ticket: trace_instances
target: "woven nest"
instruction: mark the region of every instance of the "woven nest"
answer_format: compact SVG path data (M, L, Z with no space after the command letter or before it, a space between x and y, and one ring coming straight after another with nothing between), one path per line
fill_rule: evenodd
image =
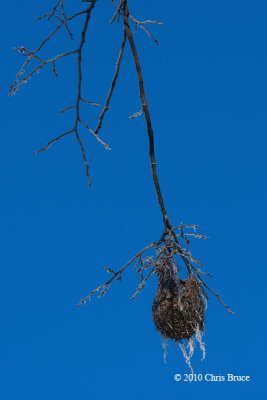
M186 280L181 280L169 264L165 262L165 264L157 267L157 271L159 283L156 296L153 304L152 311L154 323L157 329L164 338L168 339L172 339L179 342L185 339L190 339L195 333L204 329L204 319L205 305L202 298L200 290L195 278L191 273Z

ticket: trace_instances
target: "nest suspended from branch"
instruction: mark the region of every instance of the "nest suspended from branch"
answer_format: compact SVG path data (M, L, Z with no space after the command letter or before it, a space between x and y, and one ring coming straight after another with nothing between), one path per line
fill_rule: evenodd
M202 265L198 260L194 258L188 248L189 242L189 237L207 239L207 237L195 233L197 225L185 225L181 223L180 225L163 234L159 241L152 243L140 251L119 270L116 272L110 268L105 268L107 272L113 275L107 281L89 293L78 305L85 304L94 294L98 293L98 297L103 297L113 281L117 280L121 281L123 272L131 265L135 271L140 277L140 282L135 292L130 299L132 299L144 288L146 283L153 273L157 274L158 280L158 289L153 303L152 314L155 326L164 340L169 339L175 341L179 346L187 363L192 370L190 360L194 352L195 339L198 342L203 353L203 359L205 356L205 347L202 337L205 326L205 321L204 316L208 297L206 289L213 293L229 312L234 314L229 308L213 290L206 284L201 275L211 277L211 275L199 269ZM188 275L186 280L180 279L179 275L181 268L176 261L180 256L187 269ZM193 229L194 233L189 233L187 229ZM190 351L186 352L186 344ZM180 244L181 240L185 245ZM154 250L154 254L150 252Z
M158 278L158 289L153 304L152 310L153 320L156 328L163 338L164 356L164 361L166 361L167 350L166 349L166 340L173 340L179 345L187 364L193 373L191 365L191 358L194 353L194 348L196 340L199 344L203 354L203 360L205 357L205 345L202 339L203 335L205 321L204 317L206 305L206 300L200 286L190 268L188 268L189 273L186 280L180 279L178 273L178 268L173 257L171 255L170 247L165 245L158 256L155 273L156 271ZM186 351L185 342L189 348L189 352Z
M179 279L177 274L172 269L170 263L166 262L157 268L158 280L158 287L156 296L153 304L152 311L154 323L157 329L164 339L172 339L179 342L185 339L190 339L196 332L203 331L204 327L204 320L205 304L198 285L195 278L191 273L186 280Z

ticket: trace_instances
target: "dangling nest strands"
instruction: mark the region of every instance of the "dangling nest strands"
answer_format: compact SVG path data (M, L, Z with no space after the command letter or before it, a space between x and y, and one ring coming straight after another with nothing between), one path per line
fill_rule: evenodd
M191 272L186 280L180 279L177 273L177 268L175 264L172 265L168 256L169 249L164 247L158 258L156 270L158 278L158 287L156 296L154 300L152 310L153 320L156 328L162 336L164 344L164 361L166 361L166 339L173 340L178 343L182 351L184 358L192 371L190 360L194 352L194 343L196 339L199 343L203 353L203 358L205 358L205 346L202 340L202 336L204 328L204 316L206 303L200 288L194 275ZM189 354L187 354L184 344L185 339L188 342Z

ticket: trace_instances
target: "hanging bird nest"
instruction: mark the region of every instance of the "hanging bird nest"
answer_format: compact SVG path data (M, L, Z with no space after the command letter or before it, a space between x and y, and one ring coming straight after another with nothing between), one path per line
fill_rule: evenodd
M153 304L152 311L154 323L157 329L164 339L172 339L179 342L185 339L190 339L196 332L203 331L204 327L204 319L205 305L199 287L193 274L190 274L186 280L179 279L177 273L173 269L169 262L165 262L158 266L156 271L158 276L158 287L156 296Z
M109 268L104 268L112 275L107 281L89 293L90 294L80 301L79 305L85 304L93 295L98 293L98 297L104 296L114 280L121 281L123 272L131 265L135 271L140 277L139 285L130 299L134 299L139 292L144 288L147 281L155 273L158 279L158 286L156 296L153 303L152 312L154 323L156 328L163 338L165 344L166 340L174 340L179 346L189 367L193 372L190 362L191 358L194 352L195 341L197 341L203 353L203 358L205 358L205 345L202 339L205 326L205 320L204 316L208 297L206 289L213 293L229 312L234 314L229 308L213 290L206 284L201 275L211 277L211 275L199 269L203 265L198 260L194 258L189 250L189 237L208 239L203 235L195 234L196 225L185 225L181 223L180 226L173 228L168 232L164 232L159 241L152 243L141 250L119 270L117 272ZM182 259L187 269L187 279L180 279L182 269L176 261L180 258ZM187 229L194 229L193 233L187 232ZM185 246L180 245L182 239ZM164 360L166 355L166 346L165 348ZM188 346L189 351L185 350Z

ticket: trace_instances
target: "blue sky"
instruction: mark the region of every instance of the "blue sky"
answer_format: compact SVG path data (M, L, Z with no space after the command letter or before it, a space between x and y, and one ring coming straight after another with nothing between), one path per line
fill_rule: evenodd
M148 155L148 144L144 118L129 120L129 116L140 109L136 76L128 44L122 63L120 77L102 131L102 137L113 149L109 153L85 131L81 132L87 153L93 185L88 189L79 147L71 135L36 157L35 151L52 138L73 126L73 112L59 116L56 112L73 103L76 93L77 71L72 58L58 63L59 79L48 68L32 78L12 99L7 97L8 88L23 60L12 48L16 46L35 47L52 28L52 23L35 22L34 18L49 11L54 4L49 0L44 7L31 0L22 2L15 1L2 4L1 23L2 43L0 68L1 76L2 141L0 163L2 188L0 196L2 214L1 233L1 390L3 399L80 400L95 398L140 399L169 397L189 399L204 395L206 399L233 397L247 399L264 398L264 371L266 356L263 340L266 327L264 316L266 270L264 264L266 205L266 107L267 103L266 2L242 0L169 2L167 7L161 1L129 2L130 11L138 20L156 19L165 23L161 26L151 26L150 30L162 44L159 48L141 31L135 36L140 55L155 136L156 155L160 180L171 224L198 224L200 232L209 236L211 240L191 242L193 254L204 263L206 271L214 276L209 283L236 312L232 317L212 295L206 315L206 361L197 350L192 362L195 373L251 375L251 383L198 383L174 382L174 373L189 373L178 347L170 343L166 363L164 365L161 339L153 326L151 308L156 289L156 278L152 277L143 292L130 301L138 283L133 271L127 271L121 283L116 282L105 296L79 308L76 303L107 278L106 266L117 270L141 248L160 237L162 230L162 221L151 177ZM108 91L121 41L121 24L108 24L115 9L108 0L97 3L90 23L84 56L84 93L87 98L103 104ZM74 47L62 31L42 54L52 56ZM82 116L93 129L96 125L99 109L85 106ZM65 2L66 12L85 7L79 1ZM74 23L75 38L79 40L79 23Z

